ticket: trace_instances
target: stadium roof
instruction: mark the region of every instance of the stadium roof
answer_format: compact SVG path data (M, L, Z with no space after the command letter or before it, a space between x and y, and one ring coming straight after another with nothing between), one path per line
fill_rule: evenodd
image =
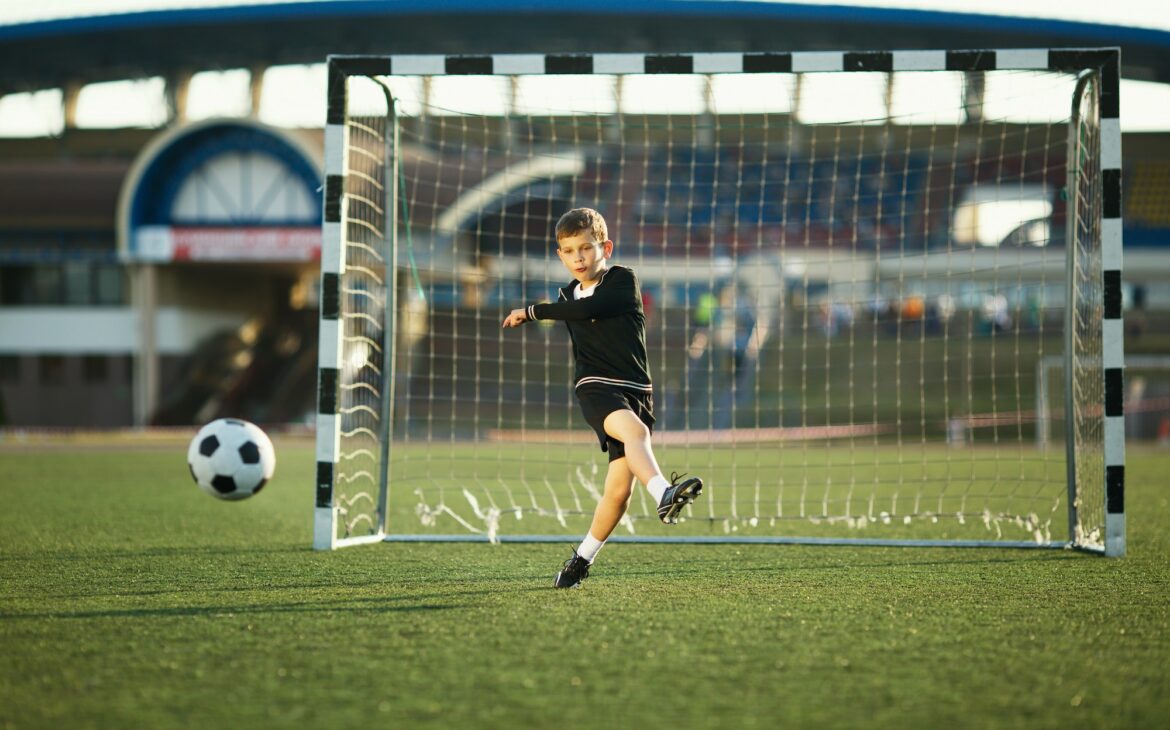
M1058 20L902 9L711 0L509 0L313 0L104 14L0 25L0 94L99 81L172 75L188 71L321 62L330 54L556 52L642 52L964 48L1121 47L1124 77L1170 83L1170 31Z

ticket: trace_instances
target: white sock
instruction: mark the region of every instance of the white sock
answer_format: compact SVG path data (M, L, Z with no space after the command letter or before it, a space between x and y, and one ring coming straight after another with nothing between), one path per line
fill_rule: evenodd
M664 476L659 475L652 478L646 486L656 502L661 502L663 496L666 490L671 486L670 482L666 480Z
M597 554L604 545L604 541L600 541L593 537L591 533L587 533L581 544L577 549L577 554L581 557L592 563Z

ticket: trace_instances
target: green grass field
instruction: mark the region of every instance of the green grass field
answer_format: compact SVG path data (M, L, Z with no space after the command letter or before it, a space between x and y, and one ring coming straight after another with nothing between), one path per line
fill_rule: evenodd
M262 495L243 503L215 502L189 482L181 439L0 442L0 728L528 727L1163 728L1170 708L1170 451L1130 446L1127 465L1128 557L1113 560L1067 551L763 546L611 545L581 591L553 591L550 582L569 545L386 544L322 553L311 552L312 444L301 439L278 439L278 476Z

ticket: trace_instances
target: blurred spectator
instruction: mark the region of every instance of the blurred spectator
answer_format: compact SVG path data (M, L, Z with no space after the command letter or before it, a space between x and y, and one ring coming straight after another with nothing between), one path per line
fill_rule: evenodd
M1132 305L1129 311L1125 316L1126 337L1136 340L1140 338L1146 327L1146 289L1144 285L1135 285L1132 291Z
M991 334L1008 331L1011 327L1012 321L1007 300L1003 294L984 295L982 306L982 313L983 321Z

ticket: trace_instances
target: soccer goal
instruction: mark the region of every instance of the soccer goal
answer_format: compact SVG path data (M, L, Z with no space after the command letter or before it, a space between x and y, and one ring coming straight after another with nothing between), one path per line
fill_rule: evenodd
M399 55L330 57L322 256L315 546L320 549L384 540L570 541L585 533L607 466L573 399L570 341L562 325L542 322L501 330L508 310L548 299L570 278L554 255L553 225L563 211L584 205L603 212L616 245L615 262L634 268L642 284L655 400L655 450L663 469L702 475L707 489L676 526L661 525L644 490L638 489L613 540L1057 547L1120 555L1125 552L1118 49L803 53ZM1059 439L1037 440L1037 374L1053 355L1063 363L1066 424Z

